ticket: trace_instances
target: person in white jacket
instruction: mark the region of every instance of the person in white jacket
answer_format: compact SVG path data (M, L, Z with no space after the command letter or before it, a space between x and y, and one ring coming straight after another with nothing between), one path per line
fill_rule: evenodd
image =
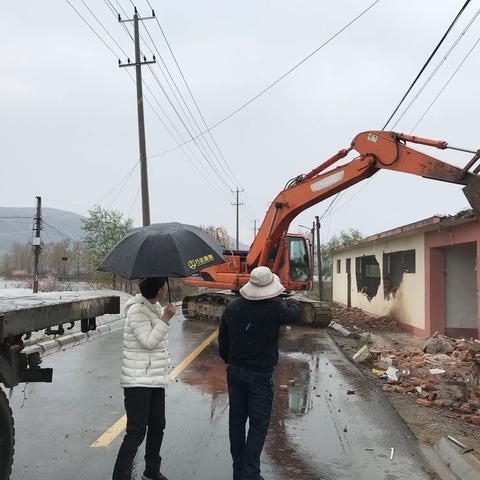
M164 310L157 301L158 297L165 293L166 278L146 278L139 283L140 293L129 300L126 306L126 322L124 330L121 384L124 390L124 400L127 419L126 433L119 451L113 473L113 480L130 480L135 456L146 435L145 462L145 470L142 480L168 480L160 473L161 461L160 450L163 438L165 425L165 388L169 382L170 356L168 346L168 323L175 313L177 307L170 303Z

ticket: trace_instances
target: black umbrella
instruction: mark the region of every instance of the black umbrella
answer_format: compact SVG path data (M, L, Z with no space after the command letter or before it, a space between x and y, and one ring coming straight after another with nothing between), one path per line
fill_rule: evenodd
M156 224L135 229L125 236L112 250L103 261L97 270L114 273L129 279L138 279L152 277L171 277L182 278L190 276L208 267L218 264L224 263L223 252L223 247L207 233L198 227L174 222L170 223Z

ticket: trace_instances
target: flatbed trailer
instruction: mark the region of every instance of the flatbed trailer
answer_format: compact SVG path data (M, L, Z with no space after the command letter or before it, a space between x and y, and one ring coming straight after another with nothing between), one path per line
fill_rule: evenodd
M105 314L116 314L120 312L120 297L113 295L106 295L101 292L92 291L82 292L55 292L31 294L12 294L10 290L8 295L0 293L0 383L6 388L11 389L20 383L33 382L51 382L53 377L53 369L41 368L41 359L39 353L24 354L25 340L29 339L33 332L45 330L46 335L63 335L66 326L72 327L78 320L81 324L81 331L85 333L96 329L96 318ZM0 480L8 480L10 476L14 451L14 420L5 391L0 387Z

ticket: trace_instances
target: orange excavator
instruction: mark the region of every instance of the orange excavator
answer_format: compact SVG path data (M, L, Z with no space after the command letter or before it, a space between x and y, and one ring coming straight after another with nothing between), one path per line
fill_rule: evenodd
M480 218L480 165L475 166L480 159L480 150L475 151L451 146L446 142L392 132L378 131L368 131L359 134L354 138L349 148L341 150L331 158L305 175L300 175L289 181L285 189L280 192L270 206L257 235L249 251L224 250L225 263L205 269L183 281L187 285L227 291L186 297L183 302L183 314L188 319L219 320L226 304L238 294L238 290L248 281L251 270L256 267L265 265L278 275L288 292L310 290L312 276L307 239L302 235L288 233L289 225L297 215L306 209L370 177L383 169L416 175L435 180L464 185L463 191L478 218ZM331 319L330 310L327 303L312 301L300 296L303 323L314 326L327 326ZM463 169L452 165L409 147L409 142L443 150L450 149L473 154L472 158ZM337 162L348 155L352 150L360 154L346 164L332 168Z

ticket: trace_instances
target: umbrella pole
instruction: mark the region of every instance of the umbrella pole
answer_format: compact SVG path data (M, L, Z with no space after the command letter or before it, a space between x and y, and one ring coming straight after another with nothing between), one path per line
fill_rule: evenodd
M167 285L168 293L169 303L172 303L171 294L169 279L167 276Z

